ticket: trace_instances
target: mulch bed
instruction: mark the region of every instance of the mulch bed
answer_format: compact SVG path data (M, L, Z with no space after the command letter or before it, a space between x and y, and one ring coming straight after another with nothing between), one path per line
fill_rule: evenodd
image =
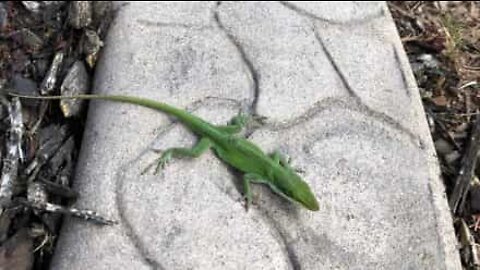
M455 228L459 242L462 261L465 269L480 269L480 250L478 245L480 238L480 182L478 178L480 167L477 159L480 135L480 2L455 1L449 2L409 2L387 2L406 50L419 87L424 107L439 160L449 202L454 219Z
M17 1L0 2L0 90L0 153L1 157L0 166L0 269L47 269L53 253L62 219L65 214L103 224L110 223L94 212L83 209L76 209L69 207L78 195L70 186L83 131L85 112L85 104L77 101L66 101L58 102L31 100L24 100L8 97L4 93L8 91L28 95L60 95L80 94L89 92L95 66L103 45L103 40L113 15L112 5L110 1L89 2L83 1Z

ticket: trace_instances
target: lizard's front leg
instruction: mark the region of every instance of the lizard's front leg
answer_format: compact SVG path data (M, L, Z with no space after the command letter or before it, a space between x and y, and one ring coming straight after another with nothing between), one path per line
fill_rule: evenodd
M275 150L270 156L274 162L279 164L283 167L293 171L299 172L303 172L303 170L291 167L290 162L291 164L291 161L286 159L278 150Z
M238 115L232 118L227 125L217 126L216 127L220 130L226 133L231 134L236 134L240 132L247 124L251 124L254 126L260 126L264 124L266 118L254 115L238 114Z
M235 134L240 132L246 125L249 117L243 114L239 114L231 119L227 125L217 126L215 127L222 131L229 134Z
M162 167L163 168L172 158L183 157L187 157L194 158L198 157L209 149L212 145L211 139L206 138L202 138L194 147L190 148L172 148L165 150L162 154L156 161L157 165L155 171L156 175ZM153 163L146 168L142 173L143 174L152 166L156 163Z

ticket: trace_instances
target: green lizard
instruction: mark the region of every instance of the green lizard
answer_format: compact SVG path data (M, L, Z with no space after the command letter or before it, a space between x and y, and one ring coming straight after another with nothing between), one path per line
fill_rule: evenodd
M252 200L252 195L250 187L251 183L266 184L274 192L291 201L298 202L306 208L313 211L317 211L319 206L315 196L309 187L281 155L277 151L270 155L265 154L259 147L244 138L235 135L245 126L248 118L244 115L239 115L233 118L227 126L216 126L186 111L161 102L133 96L111 95L92 95L58 96L40 97L26 96L9 93L9 95L21 98L38 99L96 99L128 103L154 109L172 115L193 132L200 137L199 142L191 148L172 148L164 151L158 161L157 169L163 166L174 157L198 157L207 150L211 148L221 160L244 173L243 184L247 212Z

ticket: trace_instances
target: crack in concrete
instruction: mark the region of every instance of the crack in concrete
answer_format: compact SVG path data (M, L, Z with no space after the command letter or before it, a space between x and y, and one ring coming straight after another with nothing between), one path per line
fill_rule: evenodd
M214 27L210 25L197 25L193 24L177 23L167 22L153 21L142 19L140 19L136 21L142 25L144 25L150 27L159 27L178 28L192 30L204 31L207 30L214 30Z
M272 218L270 216L266 215L263 220L268 221L268 222L273 230L278 233L278 236L273 238L276 238L277 243L281 244L283 247L283 252L285 253L285 257L288 258L288 261L290 265L293 270L300 270L302 269L300 261L297 254L295 250L288 240L288 235L285 231L285 229L280 227L276 221Z
M312 120L315 116L322 112L332 108L339 108L345 110L352 111L360 113L376 120L382 123L385 123L382 116L380 116L373 114L366 108L364 104L359 103L357 99L351 97L346 99L330 97L321 100L317 102L305 113L287 122L281 123L270 123L264 127L264 129L274 131L278 131L288 129ZM418 146L418 141L416 135L412 134L404 133L407 134L410 140L414 145ZM398 131L396 125L391 125L390 123L386 123L391 128Z
M215 21L218 27L225 35L234 46L237 50L245 66L246 66L253 84L252 88L254 96L250 110L251 113L256 114L258 105L258 101L260 94L259 83L259 79L260 75L256 70L253 64L251 59L246 54L245 50L240 43L233 34L229 33L228 31L221 21L219 17L218 10L222 2L218 1L215 6L213 14L214 21Z
M351 262L356 262L351 265L361 265L363 261L356 256L356 254L346 250L340 247L325 233L320 234L313 229L314 228L307 227L302 235L303 241L308 242L313 242L312 246L313 248L319 256L324 256L329 258L333 262L335 262L337 269L348 269L349 265L344 261Z
M321 47L335 71L338 75L344 87L349 94L351 96L356 99L358 99L362 103L361 99L349 84L346 78L346 77L341 70L339 66L338 66L330 52L325 45L321 37L316 29L314 23L312 29L312 30L317 41Z
M289 235L285 229L286 228L281 227L277 221L269 214L269 212L261 207L259 207L258 210L261 214L260 216L264 222L270 229L273 238L277 243L278 245L282 247L282 251L287 259L291 269L296 270L300 270L302 269L300 261L298 256L294 248L290 244ZM298 215L298 211L291 206L293 205L285 205L285 202L280 202L281 208L285 208L289 210L291 214L297 217L292 220L295 224L299 220Z
M146 264L152 269L159 270L164 270L165 268L150 255L147 249L139 237L135 232L133 225L129 220L125 212L125 207L123 203L123 195L121 192L123 185L124 181L121 180L126 178L124 176L126 166L121 166L116 175L117 180L115 186L115 203L121 222L120 224L123 225L126 234L144 262ZM131 162L127 162L128 165Z
M359 95L354 91L352 86L349 83L345 75L342 71L320 36L314 26L313 30L316 38L320 45L324 51L327 58L338 75L348 93L353 97L361 108L360 109L368 113L366 114L370 116L385 123L410 137L411 140L416 141L418 140L418 136L390 116L382 112L377 111L373 109L369 106L365 104Z
M360 113L376 120L380 122L385 124L394 130L398 130L396 126L384 121L382 116L375 115L371 115L369 110L366 109L364 105L359 103L356 99L352 98L344 99L329 97L331 98L326 98L317 102L305 113L287 122L281 123L270 123L259 129L263 129L273 131L279 131L287 129L300 125L309 121L313 119L317 115L322 112L332 108L338 108L346 110ZM403 133L408 136L410 142L415 146L421 146L422 142L416 135L407 133Z
M334 25L341 25L345 26L352 25L359 25L368 23L373 20L384 17L386 12L382 9L376 14L369 15L364 18L356 19L352 19L346 22L337 21L321 17L317 15L303 9L293 4L286 1L278 1L281 5L294 12L302 16L316 21L320 21L328 23Z

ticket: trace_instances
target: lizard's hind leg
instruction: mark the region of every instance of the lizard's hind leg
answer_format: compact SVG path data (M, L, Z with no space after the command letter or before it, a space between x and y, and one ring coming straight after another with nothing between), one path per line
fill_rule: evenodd
M262 176L252 173L248 173L244 175L243 180L243 185L244 197L246 201L246 210L247 212L252 202L252 194L250 186L251 183L268 184L268 181L264 180Z
M154 174L157 174L172 158L183 157L187 157L194 158L198 157L209 149L212 145L211 139L206 138L202 138L196 145L191 148L172 148L165 150L159 158L152 164L147 167L142 173L143 174L156 163L157 165Z

